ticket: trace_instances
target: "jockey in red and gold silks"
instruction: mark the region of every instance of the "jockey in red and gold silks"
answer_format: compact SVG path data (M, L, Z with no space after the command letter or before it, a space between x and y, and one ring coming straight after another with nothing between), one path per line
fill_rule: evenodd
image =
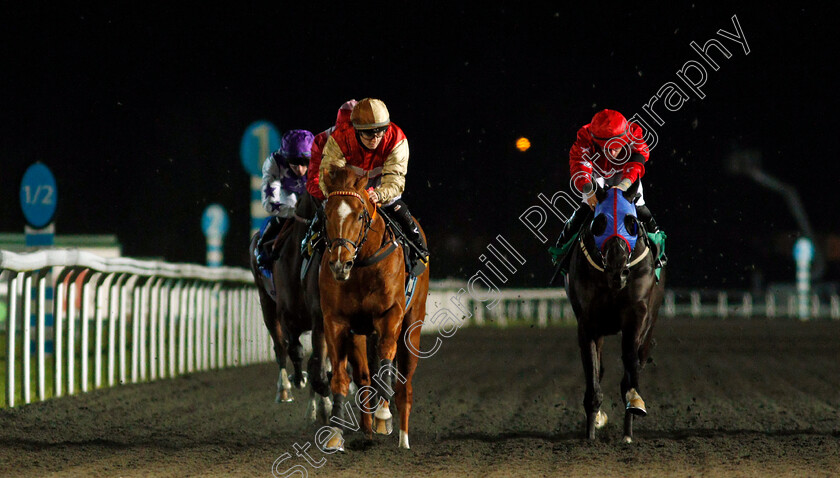
M368 176L368 194L372 202L379 205L388 216L395 220L411 245L412 274L419 275L428 263L428 252L426 244L406 204L401 198L404 190L409 158L408 140L402 129L390 121L390 116L386 106L381 100L366 97L354 106L349 119L340 115L333 132L329 135L323 148L319 174L328 174L331 170L348 166L358 174ZM321 190L326 193L324 186L321 182Z
M408 141L402 130L396 124L389 122L376 128L385 128L384 135L375 149L370 149L364 146L357 136L357 129L348 118L340 117L333 132L327 140L323 150L323 158L319 167L321 174L331 169L350 165L359 175L366 175L370 178L369 186L373 187L379 198L380 203L388 205L393 201L400 198L404 189L409 155Z
M322 155L323 147L326 143L327 139L334 129L334 126L318 134L314 137L311 153L310 170L309 168L306 188L310 195L318 200L323 201L325 197L319 186L319 171Z

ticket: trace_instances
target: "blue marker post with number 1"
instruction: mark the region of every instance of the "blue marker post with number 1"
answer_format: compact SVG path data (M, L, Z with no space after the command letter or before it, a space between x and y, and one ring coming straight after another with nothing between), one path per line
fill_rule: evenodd
M242 139L240 149L241 161L246 171L251 177L251 232L250 237L257 233L268 215L262 206L261 186L263 161L274 151L280 147L281 143L280 132L268 121L257 121L248 126Z

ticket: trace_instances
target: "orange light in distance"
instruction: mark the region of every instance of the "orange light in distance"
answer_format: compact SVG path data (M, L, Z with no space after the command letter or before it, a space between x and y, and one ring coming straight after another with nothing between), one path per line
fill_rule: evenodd
M516 145L517 149L523 152L529 149L531 145L530 141L526 138L525 137L521 137L516 141Z

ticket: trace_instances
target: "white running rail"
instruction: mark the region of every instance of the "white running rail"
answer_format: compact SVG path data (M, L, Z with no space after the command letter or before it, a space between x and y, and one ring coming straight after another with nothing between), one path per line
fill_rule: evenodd
M470 325L503 327L521 325L544 327L551 325L572 325L577 322L564 288L526 289L507 289L471 291L463 280L431 281L427 307L427 314L423 329L427 333L438 333L441 328L448 329ZM660 317L677 318L793 318L799 316L794 293L782 291L770 291L755 295L746 292L711 289L666 289L660 313ZM840 294L830 291L811 295L808 320L840 320ZM436 313L445 321L435 320Z
M196 265L134 260L126 258L106 259L84 251L53 249L21 254L0 250L0 298L6 305L6 322L0 323L1 363L6 365L0 383L5 383L5 406L14 407L18 395L24 403L31 403L33 387L41 400L117 384L141 382L198 371L245 365L274 359L271 341L263 326L252 274L245 269L225 267L211 268ZM52 306L48 306L49 290L55 290ZM54 344L54 354L48 354L46 344ZM52 314L53 326L48 328L46 318ZM32 356L38 373L32 377Z

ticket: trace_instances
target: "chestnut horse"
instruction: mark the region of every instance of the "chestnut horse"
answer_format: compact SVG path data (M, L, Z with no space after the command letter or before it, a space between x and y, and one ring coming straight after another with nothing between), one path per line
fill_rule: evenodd
M315 216L316 205L310 194L304 193L298 202L294 218L289 218L276 239L276 259L272 266L272 279L270 283L260 272L256 263L254 252L259 236L255 234L250 243L250 265L257 287L264 321L274 344L275 358L280 370L275 401L279 403L294 401L291 390L293 381L297 388L303 388L309 379L312 385L309 408L307 412L309 419L314 421L319 415L322 420L326 421L330 406L325 340L323 334L323 322L320 304L317 269L311 266L301 282L300 275L302 260L300 245L308 229L308 220ZM308 374L301 369L304 352L299 338L306 331L312 331L312 352L308 364ZM286 371L287 358L291 358L294 373L290 378Z
M585 403L587 438L595 439L595 429L606 425L607 416L600 408L603 399L600 384L604 369L601 354L604 337L621 332L622 358L625 372L621 384L621 397L625 406L624 429L624 442L631 442L633 417L647 414L640 392L639 375L649 356L653 329L664 294L664 270L661 271L661 280L657 280L654 270L654 255L646 240L646 234L635 216L635 198L638 187L637 181L624 193L615 188L605 191L600 189L595 193L599 201L591 226L583 228L579 239L573 247L566 287L567 293L578 322L578 339L586 381Z
M365 189L368 179L345 167L320 176L328 194L325 205L327 249L320 266L321 302L328 353L333 369L331 388L333 395L332 423L333 431L325 450L343 450L343 431L359 429L360 423L367 439L371 439L374 433L389 435L392 430L392 417L389 407L393 394L400 417L399 447L409 449L409 417L413 400L412 379L419 358L408 350L419 350L420 330L424 317L429 281L428 268L418 277L410 305L406 311L405 283L408 277L402 247L386 228L386 223L377 207L371 203ZM361 409L361 421L356 420L347 398L350 381L346 367L348 360L352 368L354 381L359 388L355 401ZM369 364L368 347L373 364Z

